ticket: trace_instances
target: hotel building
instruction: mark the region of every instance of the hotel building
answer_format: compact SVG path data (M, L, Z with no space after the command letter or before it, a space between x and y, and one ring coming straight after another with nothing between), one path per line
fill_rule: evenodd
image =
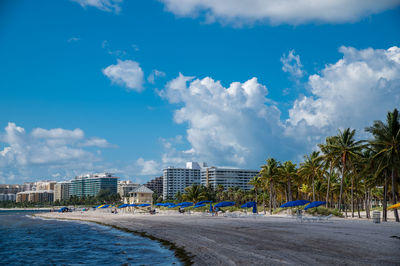
M111 173L101 173L99 174L91 174L83 175L75 177L75 179L71 180L71 186L70 195L81 197L86 196L96 196L100 190L109 190L111 194L116 194L118 185L118 177L114 177Z
M163 192L163 176L159 176L161 177L157 177L149 181L144 185L151 190L155 193L156 193L157 197L158 197L162 196Z
M59 182L55 184L54 189L54 201L60 200L58 201L67 200L70 198L71 194L70 195L70 190L72 183L71 181L62 181L64 182Z
M25 201L34 202L52 202L54 198L54 192L51 190L41 190L37 191L28 191L20 192L16 194L16 202L27 202Z
M178 191L179 192L183 193L185 188L194 184L200 184L200 174L201 166L196 162L186 162L186 168L179 168L169 167L163 170L163 199L173 199Z
M208 167L201 170L201 184L205 186L211 185L211 187L215 190L218 185L223 185L225 189L232 187L238 187L243 190L248 190L252 189L252 186L248 184L250 180L260 172L256 170L239 169L229 168Z

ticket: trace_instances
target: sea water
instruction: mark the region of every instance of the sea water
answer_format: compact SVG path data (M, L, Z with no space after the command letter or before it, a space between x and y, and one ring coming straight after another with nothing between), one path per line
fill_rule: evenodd
M41 219L32 217L33 212L21 211L0 211L0 265L96 265L182 265L172 251L164 247L158 242L105 226L92 223Z

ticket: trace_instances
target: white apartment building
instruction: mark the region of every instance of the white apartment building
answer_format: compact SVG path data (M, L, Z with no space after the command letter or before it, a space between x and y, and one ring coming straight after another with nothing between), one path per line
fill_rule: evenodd
M128 181L118 181L117 193L122 197L125 197L129 196L129 192L130 192L139 187L140 185L141 184L130 182L132 181L126 180Z
M173 199L178 191L183 193L185 188L194 184L200 184L200 173L201 169L200 165L196 162L186 162L186 168L175 168L171 166L163 170L163 199Z
M223 185L225 190L230 187L238 187L243 190L248 190L252 189L252 185L249 185L249 181L260 172L257 170L239 169L229 168L207 167L201 170L201 184L205 186L211 185L211 187L215 190L218 185Z
M70 194L71 181L62 181L64 182L59 182L55 184L54 189L54 201L59 200L59 201L63 200L67 200L69 199L71 195Z

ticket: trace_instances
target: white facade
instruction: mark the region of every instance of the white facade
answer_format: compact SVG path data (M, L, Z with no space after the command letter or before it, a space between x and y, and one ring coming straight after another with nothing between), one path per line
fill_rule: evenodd
M178 191L179 192L183 193L185 188L194 184L200 184L200 173L201 169L200 165L196 162L186 162L186 168L179 168L169 167L163 170L163 199L173 199Z
M55 184L54 189L54 201L59 200L59 201L64 200L68 200L70 197L70 193L71 181L66 181L62 182L59 182Z
M238 187L243 190L248 190L252 189L252 185L249 185L250 180L260 172L256 170L226 168L208 167L201 170L201 184L208 187L209 183L213 189L216 189L218 185L223 185L225 190L230 187Z
M118 194L122 197L127 197L131 191L139 187L141 185L137 183L132 183L132 182L128 180L126 181L118 181L118 186L117 190Z

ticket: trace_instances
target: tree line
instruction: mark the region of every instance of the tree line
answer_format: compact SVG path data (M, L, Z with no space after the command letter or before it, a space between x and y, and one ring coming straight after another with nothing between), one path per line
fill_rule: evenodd
M207 199L215 201L232 200L240 204L254 199L258 204L262 204L264 213L266 213L267 203L270 214L284 202L300 199L326 201L326 208L337 208L347 216L350 211L353 218L356 212L361 217L360 210L366 211L366 218L370 218L371 206L376 206L381 202L383 207L383 220L387 222L387 212L388 202L397 203L400 180L399 181L400 158L400 123L398 109L388 112L385 121L376 120L371 126L365 128L366 132L371 134L371 138L367 140L356 140L356 130L348 128L338 131L337 135L327 137L324 143L318 145L319 149L304 156L304 160L297 165L290 161L280 162L273 158L268 158L265 164L261 166L260 172L249 182L254 188L250 191L244 191L238 188L225 188L221 185L214 189L209 186L194 185L185 189L184 193L178 192L175 196L176 201L183 201L187 200L196 202ZM395 220L399 223L399 215L395 208L394 212Z

